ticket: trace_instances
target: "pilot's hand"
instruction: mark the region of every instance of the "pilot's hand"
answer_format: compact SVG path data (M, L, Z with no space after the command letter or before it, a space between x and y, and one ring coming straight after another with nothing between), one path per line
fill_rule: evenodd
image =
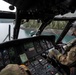
M48 57L53 58L51 57L55 57L58 61L60 59L58 58L62 55L57 49L53 48L49 50Z
M72 47L67 53L68 54L61 54L58 50L54 49L51 49L48 54L49 57L52 58L54 56L61 64L66 65L68 66L73 65L74 62L76 62L76 46Z
M76 64L76 46L74 46L74 48L73 46L67 54L67 58L66 58L68 62L68 64L72 64L72 63Z
M67 43L66 48L65 46L65 50L69 50L67 49L71 50L70 49L76 42L76 38Z
M22 65L12 64L7 65L4 69L1 70L0 75L30 75L26 72L28 69L26 66Z

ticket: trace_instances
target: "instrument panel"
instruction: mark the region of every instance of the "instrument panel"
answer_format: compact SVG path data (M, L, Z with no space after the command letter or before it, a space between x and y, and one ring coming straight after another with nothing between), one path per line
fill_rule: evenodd
M52 43L50 43L52 42L47 40L46 42L46 40L36 40L38 41L29 42L31 43L24 44L25 53L27 54L28 58L31 58L43 53L44 52L53 47ZM48 42L47 44L47 41L48 41ZM48 48L48 46L49 46L49 47ZM29 55L30 55L30 56L29 57Z
M58 70L54 68L51 64L48 63L46 59L41 56L41 54L46 52L55 45L53 45L55 41L55 36L38 36L36 37L28 38L24 39L16 40L8 42L1 44L0 45L0 69L1 69L6 66L6 65L11 63L12 64L24 64L28 66L30 70L30 71L32 74L33 75L50 75L58 73Z

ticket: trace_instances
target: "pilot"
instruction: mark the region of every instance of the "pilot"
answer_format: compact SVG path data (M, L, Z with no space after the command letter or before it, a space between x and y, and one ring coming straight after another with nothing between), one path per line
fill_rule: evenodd
M24 65L11 64L7 65L4 69L1 70L0 75L31 75L29 69Z
M74 64L76 61L76 38L74 39L67 44L64 49L66 50L66 53L63 54L58 51L58 50L54 48L50 50L49 49L48 57L53 58L51 57L55 57L61 64L69 66L72 64Z

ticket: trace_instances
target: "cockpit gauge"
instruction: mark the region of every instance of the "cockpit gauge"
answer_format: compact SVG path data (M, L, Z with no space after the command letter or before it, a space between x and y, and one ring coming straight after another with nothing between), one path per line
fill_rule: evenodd
M40 44L39 41L34 41L34 46L37 52L40 53L42 52L42 49Z
M34 47L34 45L31 41L30 43L24 44L25 51L28 58L31 58L37 55L36 51Z
M6 65L10 64L10 60L9 59L5 61L5 65Z
M0 60L2 60L2 53L0 51Z
M53 47L52 43L50 41L46 40L46 45L47 43L48 49L49 49Z
M2 54L0 51L0 67L4 66Z
M40 40L40 44L43 50L47 50L48 48L45 40Z
M2 59L0 62L0 67L3 67L4 65Z
M8 51L6 50L4 50L3 53L3 55L8 55Z
M10 59L9 58L8 51L6 50L3 51L4 60Z

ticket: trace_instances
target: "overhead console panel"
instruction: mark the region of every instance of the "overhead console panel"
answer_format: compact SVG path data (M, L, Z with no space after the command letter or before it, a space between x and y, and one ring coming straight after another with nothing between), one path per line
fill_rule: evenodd
M29 8L36 7L37 8L39 6L43 6L44 8L43 4L44 6L44 3L46 7L47 4L50 4L47 6L51 5L50 6L54 5L53 6L56 4L58 4L62 2L62 1L66 1L64 0L60 1L62 0L3 0L13 5L22 10L25 9L25 10ZM41 4L42 4L42 5L41 5Z
M35 15L33 16L38 15L38 16L41 15L48 16L53 15L57 15L62 14L62 15L69 12L74 12L76 8L76 4L75 6L76 1L74 0L3 0L13 5L14 6L15 6L20 10L22 11L20 12L26 14L31 15Z

